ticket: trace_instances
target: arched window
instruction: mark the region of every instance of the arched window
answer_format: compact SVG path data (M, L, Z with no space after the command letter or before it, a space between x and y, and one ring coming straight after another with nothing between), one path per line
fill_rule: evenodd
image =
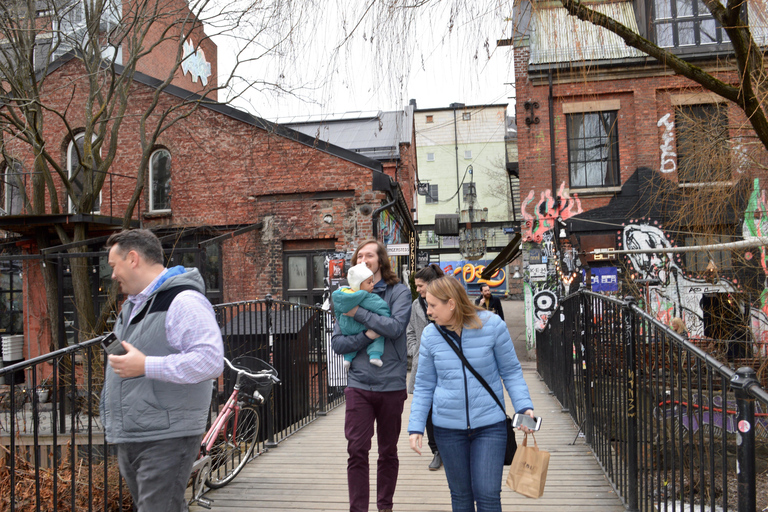
M81 167L79 158L82 158L84 150L84 134L79 134L69 143L67 154L67 160L68 176L72 184L75 197L79 199L82 195L86 171ZM94 198L93 204L92 213L100 213L101 193L99 193L98 197ZM76 206L72 201L72 197L68 197L69 213L77 213ZM92 172L88 178L92 180L95 178ZM77 143L77 149L74 148Z
M151 154L150 165L150 174L149 178L150 184L149 201L150 207L150 211L171 211L171 154L165 149L160 149Z
M0 185L0 192L2 195L2 207L7 215L17 215L21 213L23 205L23 196L22 192L23 182L22 167L20 162L16 161L11 161L5 165L2 171L2 179Z

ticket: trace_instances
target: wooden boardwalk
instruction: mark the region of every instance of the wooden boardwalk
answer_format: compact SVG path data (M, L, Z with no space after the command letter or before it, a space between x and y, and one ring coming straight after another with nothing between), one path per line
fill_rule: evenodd
M252 461L232 483L223 489L209 492L206 496L214 501L212 511L307 512L342 512L348 509L346 474L346 443L343 432L344 410L343 405L298 432L274 449ZM502 485L502 506L505 511L543 512L547 511L624 512L624 508L583 439L579 438L571 445L577 433L577 428L568 414L560 412L560 407L536 373L534 363L524 363L523 367L537 414L542 416L542 430L537 436L539 447L552 453L545 492L540 499L525 498ZM432 455L419 456L410 450L406 430L410 404L410 397L405 407L401 440L399 445L400 471L394 502L394 512L451 512L450 497L443 469L433 472L426 470ZM376 511L375 492L376 441L374 436L371 454L371 511ZM199 512L205 510L195 505L190 511ZM518 432L518 444L523 439Z

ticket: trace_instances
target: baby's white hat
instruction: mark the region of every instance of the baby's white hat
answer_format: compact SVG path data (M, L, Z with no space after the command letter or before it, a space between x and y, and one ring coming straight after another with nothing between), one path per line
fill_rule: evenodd
M373 276L373 272L363 263L351 267L348 273L347 278L350 288L359 292L361 283L372 276Z

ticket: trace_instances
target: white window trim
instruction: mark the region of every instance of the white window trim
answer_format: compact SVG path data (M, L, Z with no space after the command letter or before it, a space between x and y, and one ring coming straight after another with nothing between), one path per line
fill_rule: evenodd
M435 160L435 153L433 152L428 152L427 155L427 162L434 162Z
M153 159L155 155L161 151L166 151L172 163L172 156L169 150L164 148L160 148L152 152L149 162L149 206L148 211L154 213L158 213L171 212L173 208L163 209L154 209L153 206L154 202L153 193L154 188L153 185Z
M464 153L464 159L467 160L471 160L472 158L472 150L465 150Z
M81 133L76 135L69 143L67 151L67 176L71 181L72 171L71 165L72 161L72 154L74 145L79 139L84 138L84 134ZM103 190L100 190L99 195L99 208L88 213L92 215L97 215L101 213L102 198ZM67 193L68 211L69 214L83 213L81 212L74 212L73 209L74 206L71 197ZM95 140L95 135L92 140Z

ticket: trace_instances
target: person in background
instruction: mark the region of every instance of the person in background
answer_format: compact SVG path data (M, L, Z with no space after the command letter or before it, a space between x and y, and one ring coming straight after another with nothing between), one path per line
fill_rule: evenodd
M377 337L384 336L385 342L381 367L370 364L367 357L357 357L352 361L348 374L348 384L346 389L345 436L348 442L348 464L347 469L350 512L367 512L369 508L369 454L375 424L378 447L377 478L377 507L380 512L392 512L399 467L397 444L401 429L404 403L406 398L407 350L405 331L411 316L411 293L408 287L402 284L392 270L385 246L377 240L364 240L352 255L352 265L365 264L373 273L375 283L373 293L379 295L389 306L391 317L380 315L357 305L346 313L368 329L357 335L347 336L341 333L339 322L335 323L332 338L332 348L338 355L363 350Z
M500 299L498 297L494 297L491 292L490 287L486 282L481 285L481 296L476 300L475 304L485 309L496 313L504 321L504 314Z
M179 512L187 510L185 491L206 425L211 397L212 380L221 374L224 366L222 337L212 306L204 294L204 282L198 270L181 267L165 268L160 240L149 230L136 229L113 234L107 241L112 278L128 296L115 323L114 331L126 351L125 355L109 355L101 398L101 417L107 442L117 444L120 473L124 477L138 512Z
M416 290L419 295L412 303L412 309L411 318L406 331L408 354L412 358L411 371L408 383L408 393L413 394L418 365L420 342L423 331L431 322L427 314L427 305L425 300L427 285L432 281L445 275L437 264L431 264L416 273L414 279ZM426 432L429 446L433 455L433 459L428 466L429 471L437 471L443 464L435 441L430 411L426 420Z
M500 401L504 403L503 386L507 389L515 411L533 416L533 404L506 323L497 316L481 310L472 304L461 283L453 277L447 276L433 281L427 286L426 299L429 317L435 322L425 328L421 341L419 361L408 429L411 448L420 454L427 415L431 408L435 437L450 489L453 512L480 512L501 512L501 485L507 434L505 413L486 389L463 364L448 343L452 343L490 386Z

